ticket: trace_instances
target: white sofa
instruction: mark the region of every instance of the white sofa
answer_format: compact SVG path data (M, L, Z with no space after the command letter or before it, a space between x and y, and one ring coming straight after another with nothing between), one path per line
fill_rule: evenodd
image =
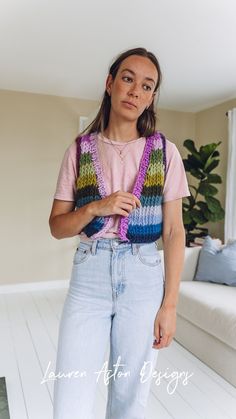
M236 287L219 284L193 280L201 247L185 248L185 260L184 267L181 279L179 295L177 307L177 321L175 339L197 357L214 370L229 382L236 387ZM162 267L164 268L163 250L159 250L162 260Z

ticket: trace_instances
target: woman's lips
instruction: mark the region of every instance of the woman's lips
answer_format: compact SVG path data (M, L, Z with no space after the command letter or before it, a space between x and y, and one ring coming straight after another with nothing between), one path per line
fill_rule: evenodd
M137 108L136 105L133 104L133 103L126 101L121 102L123 103L129 107L130 108L134 108L132 107Z

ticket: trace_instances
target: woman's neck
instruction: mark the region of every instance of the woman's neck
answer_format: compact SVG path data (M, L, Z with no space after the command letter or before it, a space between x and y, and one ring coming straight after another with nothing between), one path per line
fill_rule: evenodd
M110 123L102 133L105 137L110 139L113 140L126 142L139 138L140 136L135 123L135 126L132 126L130 122L126 124L113 124L111 125Z

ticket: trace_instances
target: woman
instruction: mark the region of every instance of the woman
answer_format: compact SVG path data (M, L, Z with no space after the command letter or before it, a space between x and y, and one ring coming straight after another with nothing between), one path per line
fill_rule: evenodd
M180 276L183 268L185 240L185 235L182 217L182 197L190 195L181 157L175 145L155 129L156 121L153 102L161 82L160 64L154 55L143 48L135 48L122 53L110 67L103 100L96 118L85 131L66 150L61 166L49 222L52 235L58 239L80 235L80 240L74 256L71 279L62 314L59 333L56 373L72 374L56 380L54 388L54 419L101 419L93 411L96 386L100 380L108 385L108 397L106 409L106 419L144 419L151 382L151 371L155 370L155 366L158 350L170 345L176 329L176 308ZM157 241L160 236L163 240L165 271L163 275ZM109 365L106 364L105 356L108 343L110 348Z

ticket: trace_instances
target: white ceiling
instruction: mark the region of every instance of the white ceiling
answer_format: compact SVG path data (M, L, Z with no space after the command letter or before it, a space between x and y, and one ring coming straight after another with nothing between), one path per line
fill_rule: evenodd
M159 59L163 74L163 79L158 107L163 108L194 112L236 97L236 0L83 0L0 0L0 88L5 89L49 94L87 99L100 100L103 93L108 68L114 58L122 51L133 47L142 46L155 53Z

